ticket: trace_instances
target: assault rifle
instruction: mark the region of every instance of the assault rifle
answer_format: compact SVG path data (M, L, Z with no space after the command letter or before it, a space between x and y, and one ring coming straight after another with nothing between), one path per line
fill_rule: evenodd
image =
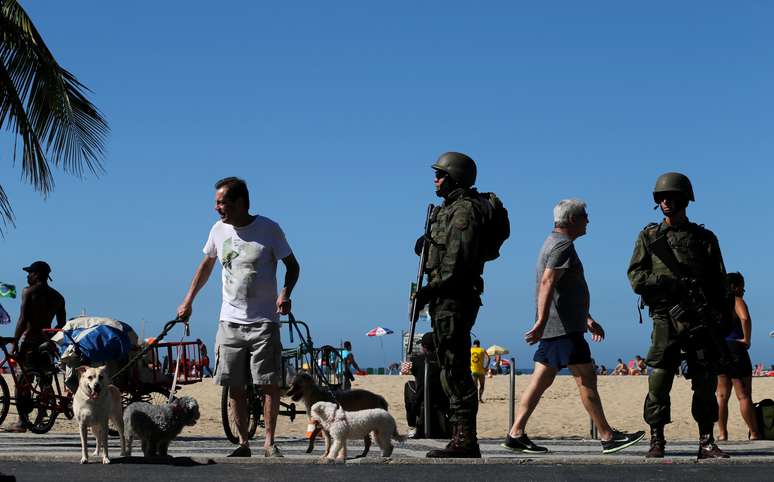
M687 275L675 255L665 236L663 234L648 243L648 249L661 260L677 279L678 285L682 292L681 301L669 310L670 317L676 324L686 326L690 349L699 363L709 363L718 360L722 366L728 363L727 346L718 332L722 322L722 315L710 307L704 290L698 280Z
M423 307L419 305L413 294L421 288L423 282L425 267L429 250L430 228L432 215L435 208L434 204L428 204L421 249L419 255L420 257L415 291L412 294L412 300L409 312L410 332L409 341L406 353L407 356L413 353L415 332L416 325L420 312Z

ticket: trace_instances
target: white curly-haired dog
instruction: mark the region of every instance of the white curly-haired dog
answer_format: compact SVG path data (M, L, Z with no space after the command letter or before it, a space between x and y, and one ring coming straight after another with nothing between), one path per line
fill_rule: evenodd
M376 442L381 449L383 457L390 457L393 451L392 438L402 443L406 438L398 433L395 420L386 410L379 408L348 412L335 403L321 401L314 404L311 409L311 419L322 426L326 440L327 456L324 454L322 458L331 461L345 462L347 457L347 439L352 438L362 438L372 433Z
M140 438L144 457L159 456L167 456L168 447L170 443L182 430L186 426L191 426L195 425L200 416L198 402L191 397L185 396L173 400L170 404L156 405L144 402L134 402L125 409L124 414L127 454L131 456L133 438Z

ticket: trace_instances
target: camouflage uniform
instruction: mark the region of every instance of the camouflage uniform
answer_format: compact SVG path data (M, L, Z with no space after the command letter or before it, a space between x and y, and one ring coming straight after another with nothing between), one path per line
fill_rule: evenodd
M648 305L653 324L650 347L646 361L653 370L649 378L649 389L644 405L644 419L652 427L660 427L671 422L670 405L670 393L674 376L681 362L681 351L685 352L693 390L692 413L702 434L711 433L713 424L718 420L718 408L715 393L717 383L716 368L707 356L702 362L687 342L686 326L675 322L670 317L668 310L680 302L680 288L672 272L648 248L648 243L664 233L672 250L688 276L699 281L713 309L725 314L724 301L728 299L725 277L726 273L717 239L711 231L701 226L690 222L678 227L663 223L648 225L639 233L628 270L628 276L635 293L641 295L644 303Z
M479 243L481 221L475 206L477 195L475 189L457 188L448 195L443 205L436 209L432 216L430 234L431 240L426 268L428 275L427 289L432 293L429 304L438 361L441 368L441 384L449 399L450 413L450 422L458 428L465 446L476 445L476 418L478 406L477 390L470 373L470 333L481 304L480 295L483 290L482 276L484 263L480 256Z

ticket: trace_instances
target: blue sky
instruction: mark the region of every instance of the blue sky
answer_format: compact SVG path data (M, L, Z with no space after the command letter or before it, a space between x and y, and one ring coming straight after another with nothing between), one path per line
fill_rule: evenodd
M444 150L463 150L479 162L479 189L497 192L509 208L513 233L499 259L486 267L484 304L474 330L485 346L495 343L509 347L521 366L530 366L534 349L520 340L533 321L536 252L552 226L551 209L558 199L577 196L589 202L590 233L576 242L592 292L592 314L605 326L609 339L591 347L596 360L606 364L647 352L651 322L640 325L625 273L636 235L646 223L659 220L649 194L659 173L678 170L692 177L697 199L688 216L718 234L728 269L745 274L753 323L752 361L771 363L773 299L768 294L774 240L768 194L774 177L774 96L774 58L771 53L774 6L765 2L648 2L536 2L259 2L114 2L21 1L59 61L93 91L91 98L111 123L104 175L80 180L56 173L56 190L45 200L21 182L6 141L0 164L0 178L15 207L18 225L2 239L0 280L24 286L23 266L38 258L51 262L55 287L65 295L71 316L81 311L120 319L137 327L146 319L146 337L156 333L174 313L188 286L215 215L212 185L217 179L235 174L248 180L254 211L280 222L303 268L294 299L296 317L310 322L316 344L351 339L360 364L373 367L399 358L398 336L385 337L382 345L363 334L376 325L405 330L408 288L417 268L412 244L421 230L426 203L435 202L430 165ZM194 304L192 335L213 343L221 284L216 274ZM1 300L16 321L19 300Z

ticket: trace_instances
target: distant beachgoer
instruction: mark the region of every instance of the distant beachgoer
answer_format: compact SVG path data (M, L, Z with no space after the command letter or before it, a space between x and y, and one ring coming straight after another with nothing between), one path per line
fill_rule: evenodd
M204 377L212 377L213 373L210 367L210 361L207 350L206 345L200 339L196 339L198 344L200 352L201 375Z
M473 345L470 350L471 364L471 374L478 388L479 403L484 403L483 396L486 378L485 367L489 365L489 356L484 349L480 347L480 340L474 340Z
M18 362L27 369L47 370L52 365L52 357L40 349L41 345L50 340L50 335L43 331L50 328L55 317L57 321L56 328L62 328L67 322L65 304L65 300L59 292L47 284L50 279L51 267L44 261L37 261L22 269L27 272L28 286L24 288L22 292L20 313L14 336L15 355ZM18 433L27 432L20 418L16 423L3 431ZM16 396L17 400L24 395L17 392Z
M490 358L489 367L489 376L491 379L493 375L497 375L501 374L502 370L502 359L501 355L497 354L492 358Z
M632 362L629 372L630 375L647 375L647 366L645 360L638 354Z
M621 358L620 358L616 361L618 362L614 369L612 373L612 375L627 375L628 373L628 368Z
M594 341L603 341L605 334L602 326L593 319L589 311L590 295L582 263L575 249L574 240L585 234L589 221L585 203L577 199L561 200L554 208L554 229L545 240L538 256L536 275L536 319L530 330L525 333L524 340L531 345L540 342L534 357L534 371L528 386L519 399L515 421L501 446L513 451L525 453L546 453L548 449L534 444L526 435L526 425L546 389L552 385L559 370L568 367L575 380L583 406L598 429L603 453L615 453L636 443L644 437L644 432L625 433L612 428L606 419L597 387L597 376L592 366L590 349L585 337L586 330L590 332Z
M718 420L718 440L727 440L728 403L732 384L739 403L741 415L748 427L751 441L760 439L755 412L752 400L752 366L748 351L751 344L751 319L747 305L744 300L745 284L743 277L739 272L727 274L728 284L734 296L735 308L732 323L732 330L726 338L731 360L727 366L720 367L716 395L719 407Z
M606 365L602 365L599 367L598 374L599 375L603 376L608 375L608 369L604 366Z
M352 346L350 341L345 341L343 344L342 356L344 364L344 389L348 391L351 387L351 382L354 381L354 376L352 372L352 368L360 372L360 368L355 360L352 350Z

